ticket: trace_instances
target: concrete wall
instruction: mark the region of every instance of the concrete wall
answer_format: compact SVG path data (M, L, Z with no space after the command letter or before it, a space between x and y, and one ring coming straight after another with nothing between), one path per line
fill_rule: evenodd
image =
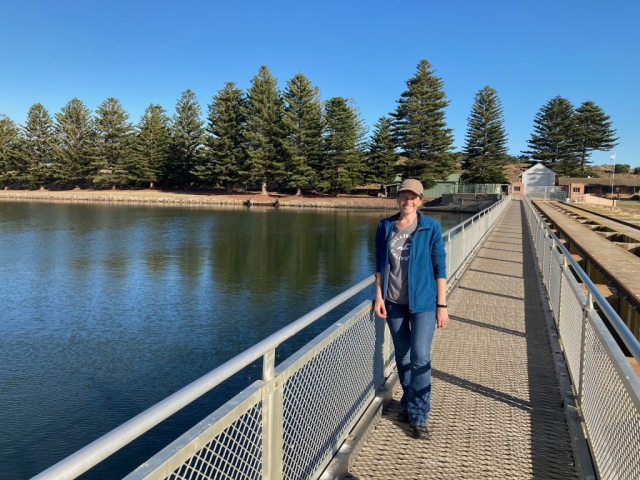
M513 182L511 188L512 198L516 199L520 199L524 196L525 192L525 184L522 182Z
M584 196L584 203L598 205L611 206L615 206L617 202L616 200L612 200L587 194L585 195Z
M572 201L584 201L585 187L583 183L570 183L568 186L568 198Z

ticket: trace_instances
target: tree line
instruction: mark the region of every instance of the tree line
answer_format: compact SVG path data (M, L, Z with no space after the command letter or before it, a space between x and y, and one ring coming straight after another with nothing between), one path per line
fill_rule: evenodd
M610 117L605 114L601 107L590 101L583 102L578 108L574 108L569 100L560 96L556 96L545 104L536 115L534 122L534 130L528 143L530 149L524 153L552 168L558 175L572 177L584 177L589 171L591 153L596 150L605 151L611 150L618 144Z
M183 92L171 117L161 105L150 104L135 126L117 98L107 98L93 113L81 100L74 98L52 117L40 102L30 108L23 126L0 114L0 187L33 189L106 188L221 188L230 191L237 187L269 189L339 193L351 191L360 184L393 182L396 176L419 178L429 187L463 166L466 183L506 183L502 167L508 158L502 106L496 90L486 85L475 95L462 152L453 152L453 130L446 125L445 109L449 104L443 88L444 83L427 60L422 60L401 94L394 112L377 120L370 138L355 102L339 96L322 101L318 87L301 73L288 80L283 91L267 67L261 67L245 92L229 81L212 98L203 121L201 106L191 89ZM593 102L587 102L574 112L558 96L538 112L528 154L565 172L587 165L591 151L612 148L615 142L609 119Z

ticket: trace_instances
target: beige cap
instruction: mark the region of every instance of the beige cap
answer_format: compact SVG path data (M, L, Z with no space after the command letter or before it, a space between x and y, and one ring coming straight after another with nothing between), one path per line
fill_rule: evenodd
M423 196L423 187L420 181L413 179L407 179L403 181L398 190L398 193L405 191L410 191L421 197Z

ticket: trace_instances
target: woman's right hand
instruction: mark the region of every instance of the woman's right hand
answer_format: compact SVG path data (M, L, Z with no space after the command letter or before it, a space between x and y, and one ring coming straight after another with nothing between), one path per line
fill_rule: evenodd
M386 307L385 304L384 300L381 299L383 298L376 298L374 304L374 310L377 316L383 319L387 317Z

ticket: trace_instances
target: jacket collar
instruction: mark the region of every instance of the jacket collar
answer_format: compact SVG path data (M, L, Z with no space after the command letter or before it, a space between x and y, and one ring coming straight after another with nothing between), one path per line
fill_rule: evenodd
M427 217L419 211L417 212L418 218L418 225L417 229L426 229L431 228L431 226L429 222ZM396 221L400 216L400 212L399 212L394 215L388 218L389 222L392 223Z

